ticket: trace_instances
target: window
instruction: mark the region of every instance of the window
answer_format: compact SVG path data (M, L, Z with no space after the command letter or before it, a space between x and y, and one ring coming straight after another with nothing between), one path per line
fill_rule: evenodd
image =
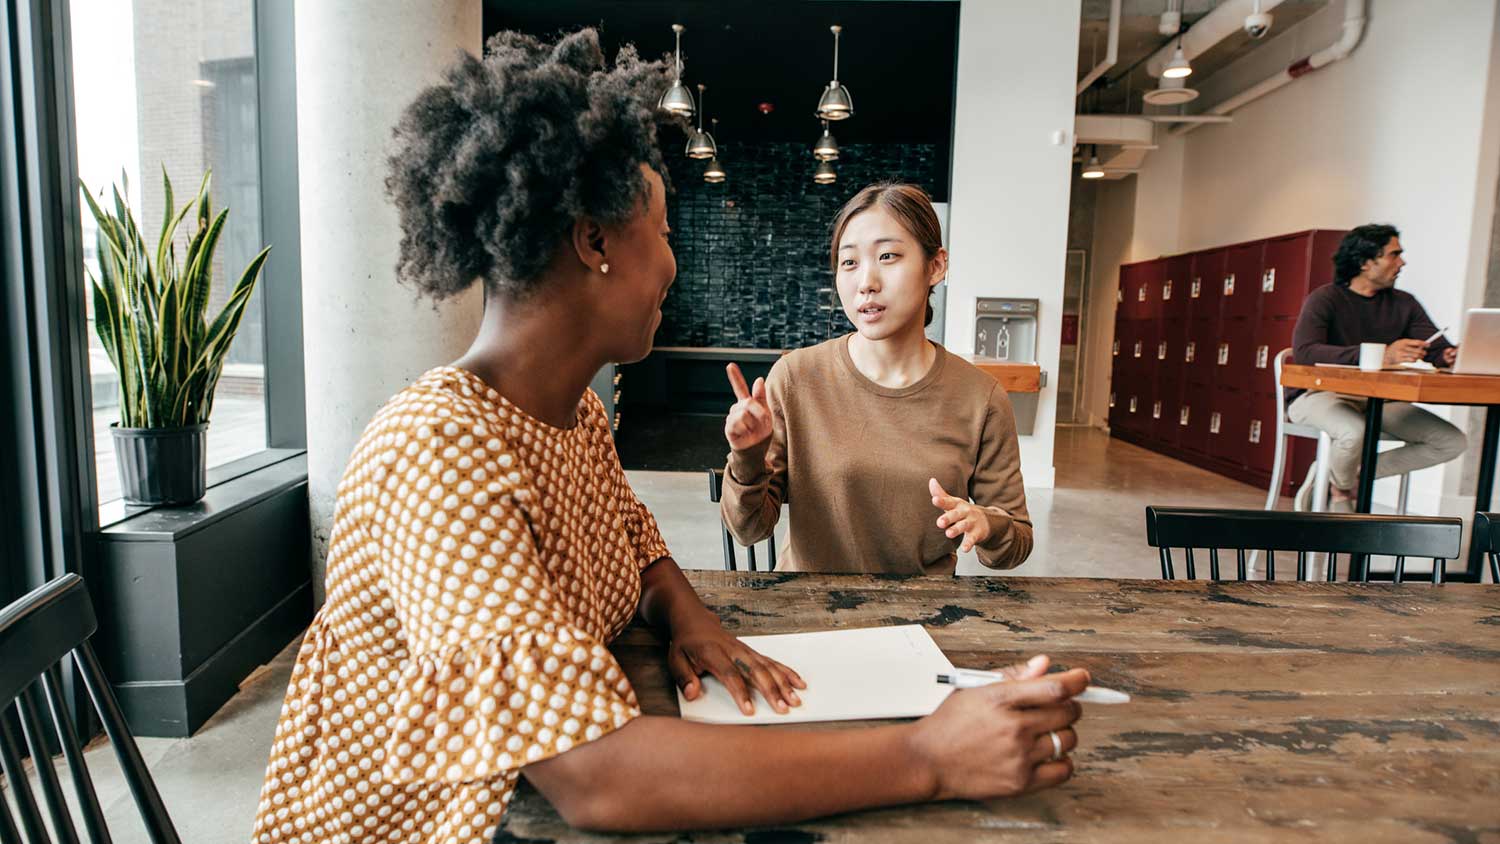
M195 193L204 172L212 169L212 204L231 211L214 259L214 281L207 312L212 320L241 272L262 246L259 129L253 0L70 0L73 80L79 174L92 192L108 194L124 173L129 185L128 200L148 241L160 230L164 214L161 175L165 166L179 207ZM267 448L263 278L246 310L218 384L208 434L208 466L221 465ZM98 497L101 506L121 497L110 426L119 420L117 376L94 330L89 313L89 355ZM97 274L94 219L84 211L82 238L86 265ZM178 256L182 254L194 223L187 219L178 231Z

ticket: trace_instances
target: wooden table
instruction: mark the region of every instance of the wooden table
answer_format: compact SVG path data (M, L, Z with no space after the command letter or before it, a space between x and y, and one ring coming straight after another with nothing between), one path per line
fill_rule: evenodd
M1458 375L1442 372L1402 371L1366 371L1355 368L1285 365L1280 383L1284 387L1328 391L1367 398L1366 422L1359 484L1355 508L1357 512L1371 513L1383 407L1385 401L1413 402L1487 407L1475 500L1475 512L1488 512L1495 480L1496 459L1500 443L1500 376ZM1467 569L1449 576L1453 581L1481 582L1483 573L1483 549L1479 543L1471 541ZM1359 576L1351 571L1351 578Z
M1084 706L1075 778L1061 787L1018 799L934 804L861 812L770 829L634 836L638 842L1098 842L1358 842L1500 842L1500 587L1078 579L885 577L690 571L687 577L730 629L742 635L922 622L955 665L985 669L1045 651L1060 665L1088 667L1098 684L1131 692L1135 702L1118 707ZM647 629L632 626L613 646L648 714L676 715L675 695L663 663L663 644ZM571 842L614 840L569 829L537 793L524 785L511 808L500 841Z

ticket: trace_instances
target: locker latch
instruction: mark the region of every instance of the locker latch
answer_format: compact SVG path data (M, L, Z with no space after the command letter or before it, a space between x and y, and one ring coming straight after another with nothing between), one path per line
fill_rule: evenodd
M1256 367L1262 369L1267 368L1268 362L1268 346L1262 345L1257 348L1256 359Z
M1142 285L1138 291L1138 302L1145 302L1147 299L1147 285Z
M1213 434L1218 434L1220 431L1221 416L1219 412L1213 412L1210 418L1209 431Z
M1108 406L1112 409L1116 406L1117 394L1112 391L1109 395L1109 402Z
M1160 341L1158 348L1158 360L1166 360L1168 345L1166 341Z
M1136 358L1142 358L1142 342L1138 340L1134 342L1133 355Z
M1169 279L1164 283L1162 299L1166 301L1171 299L1172 287L1173 282Z
M1252 420L1250 424L1249 435L1249 442L1257 444L1261 441L1261 424L1260 420Z
M1195 277L1192 282L1190 288L1190 298L1199 298L1201 293L1201 277Z
M1188 341L1185 347L1185 362L1192 363L1195 357L1195 341Z
M1118 339L1114 339L1112 346L1112 356L1118 356L1119 354L1120 344Z
M1223 283L1223 295L1229 296L1234 294L1235 280L1235 275L1231 273L1225 276Z
M1128 411L1133 414L1137 412L1137 396L1131 396L1129 402L1128 407Z
M1274 292L1275 286L1275 267L1264 270L1262 281L1262 292Z
M1159 419L1161 415L1161 401L1159 399L1153 403L1152 415L1153 419Z
M1179 425L1186 426L1189 424L1190 410L1189 406L1184 406L1180 408L1179 417Z
M1218 348L1217 363L1222 366L1228 364L1229 354L1229 343L1221 343Z

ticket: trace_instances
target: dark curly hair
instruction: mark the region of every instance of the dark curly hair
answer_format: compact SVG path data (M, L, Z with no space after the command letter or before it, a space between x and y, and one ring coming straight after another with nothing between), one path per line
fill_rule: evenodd
M1400 233L1394 226L1387 224L1366 224L1350 230L1341 241L1333 258L1335 270L1335 283L1346 286L1361 273L1364 262L1377 259L1392 238L1400 237Z
M438 301L463 291L480 278L488 290L519 301L535 291L537 279L577 218L588 217L607 225L625 222L646 201L649 185L638 168L643 162L668 179L657 139L657 124L671 119L655 105L669 82L667 63L642 61L630 44L621 48L612 69L607 68L595 29L581 29L551 44L517 32L501 32L488 39L482 61L465 53L445 72L443 82L426 89L407 107L395 128L386 187L399 212L402 232L397 278Z

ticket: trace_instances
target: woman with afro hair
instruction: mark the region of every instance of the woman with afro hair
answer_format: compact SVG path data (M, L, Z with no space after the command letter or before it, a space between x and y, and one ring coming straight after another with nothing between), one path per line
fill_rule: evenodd
M800 677L740 643L701 602L665 548L654 519L629 488L590 376L608 361L635 361L647 354L675 268L666 222L667 190L654 105L667 83L666 64L643 62L627 47L608 68L593 29L548 42L507 32L490 39L484 60L465 56L410 105L397 127L387 187L402 219L398 277L437 301L479 282L486 293L482 327L462 358L425 374L390 400L367 426L341 481L329 546L327 597L302 642L274 740L254 832L256 842L490 842L522 774L576 827L615 830L689 829L777 823L869 807L927 800L1012 795L1060 783L1070 777L1078 694L1089 682L1082 669L1046 676L1045 657L1010 670L1016 681L954 694L935 714L916 722L858 730L794 731L712 726L641 714L633 689L606 646L637 614L668 640L667 669L688 699L703 694L702 674L713 674L750 713L755 692L779 713L799 704Z

